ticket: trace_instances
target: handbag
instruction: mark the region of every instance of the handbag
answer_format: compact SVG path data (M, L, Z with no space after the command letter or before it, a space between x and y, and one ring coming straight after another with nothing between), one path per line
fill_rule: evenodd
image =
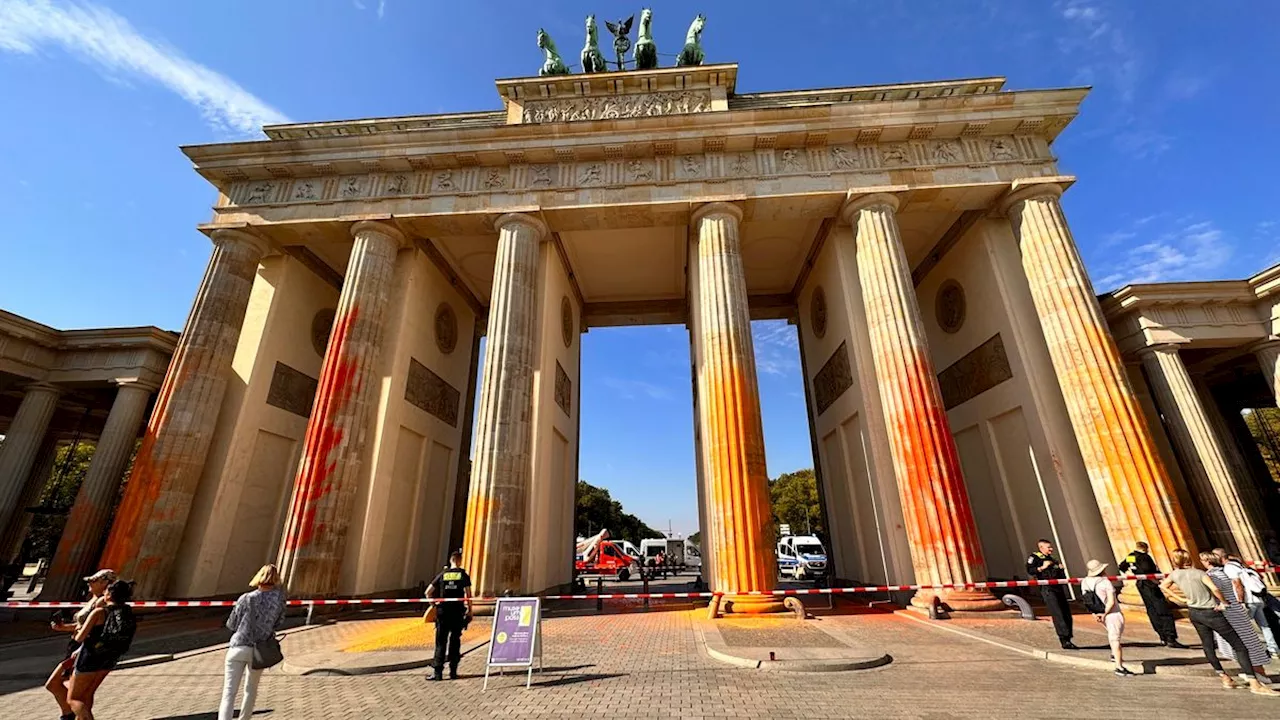
M428 607L423 616L423 620L424 624L432 624L435 622L438 612L438 607L436 603L431 603Z
M283 661L282 649L278 639L273 635L267 639L260 641L253 646L253 658L250 667L255 670L260 670L272 667Z

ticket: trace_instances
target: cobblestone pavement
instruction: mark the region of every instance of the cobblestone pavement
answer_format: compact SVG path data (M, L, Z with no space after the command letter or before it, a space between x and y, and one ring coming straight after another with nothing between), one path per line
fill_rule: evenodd
M1027 716L1074 718L1102 713L1112 718L1147 718L1156 710L1164 720L1215 715L1262 717L1280 714L1280 700L1252 696L1243 690L1223 691L1212 678L1146 676L1121 680L1106 672L1053 664L887 613L821 617L809 622L827 624L893 656L894 662L880 669L842 673L802 674L741 669L723 665L700 652L695 629L704 611L548 618L544 621L547 666L528 691L523 688L523 675L492 678L489 691L481 694L484 650L464 658L459 682L429 683L422 671L351 677L294 677L272 670L263 677L256 716L265 719L448 717L469 718L630 717L728 718L915 718L933 720ZM99 692L98 718L213 720L221 688L222 652L212 652L166 663L113 673ZM53 718L57 710L43 689L0 679L0 719ZM347 620L332 626L296 631L285 646L293 653L330 646L359 634L362 620Z

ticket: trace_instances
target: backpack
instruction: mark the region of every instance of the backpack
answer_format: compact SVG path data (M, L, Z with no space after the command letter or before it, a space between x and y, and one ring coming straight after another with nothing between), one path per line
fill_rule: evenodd
M1257 572L1249 568L1242 568L1243 572L1240 579L1245 590L1256 598L1260 598L1267 590L1266 586Z
M1081 601L1085 609L1092 614L1102 614L1106 612L1106 606L1094 590L1090 590L1082 592Z
M108 608L99 642L103 650L118 656L128 651L136 631L136 620L130 607L122 605Z

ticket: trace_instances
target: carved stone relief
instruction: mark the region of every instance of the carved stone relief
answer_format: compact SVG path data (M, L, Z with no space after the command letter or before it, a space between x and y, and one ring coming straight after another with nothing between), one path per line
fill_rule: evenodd
M813 395L817 413L821 414L833 404L840 396L852 386L853 378L847 350L846 343L842 342L832 355L814 377L813 382Z
M568 296L563 296L561 306L561 319L562 339L566 348L571 347L574 333L574 319L572 306Z
M817 286L811 299L811 327L815 337L820 339L824 337L827 326L827 304L824 290L821 286Z
M266 400L267 404L281 409L304 418L309 418L319 381L281 362L276 362Z
M411 358L405 390L405 400L416 407L439 419L452 427L457 427L460 392L443 379L415 359Z
M711 111L711 97L709 91L698 91L663 92L624 96L581 97L552 100L528 100L522 107L522 123L570 122L575 121L661 116Z
M938 379L945 408L949 410L1012 378L1012 371L1000 334L996 335L958 360L939 374Z
M953 333L960 331L966 316L966 298L962 287L955 279L948 279L940 286L935 301L935 315L939 326L944 332Z
M335 318L336 313L335 309L323 309L314 314L310 329L310 336L313 348L318 355L323 358L326 352L328 342Z
M567 373L558 361L556 362L555 385L555 399L556 403L566 415L572 416L571 410L572 398L572 382Z
M458 338L458 327L456 314L450 304L443 301L438 307L434 319L435 337L438 349L445 355L452 353L456 346Z

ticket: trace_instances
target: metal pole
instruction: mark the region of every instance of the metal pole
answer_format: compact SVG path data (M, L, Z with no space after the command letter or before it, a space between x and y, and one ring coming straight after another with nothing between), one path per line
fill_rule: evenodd
M597 587L596 591L597 597L597 612L600 613L603 609L603 598L599 596L603 594L603 575L597 575Z

